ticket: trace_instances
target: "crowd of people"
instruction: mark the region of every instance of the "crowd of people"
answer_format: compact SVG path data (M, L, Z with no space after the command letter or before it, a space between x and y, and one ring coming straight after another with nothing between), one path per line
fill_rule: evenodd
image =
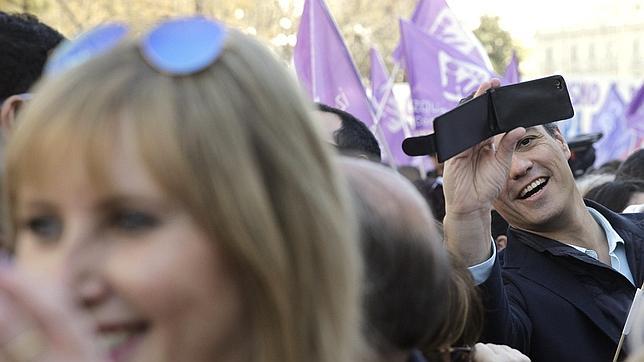
M634 315L634 338L619 343L636 291L644 280L644 150L576 178L568 162L572 152L556 124L519 128L487 140L439 165L433 178L410 180L381 163L380 146L368 128L351 114L307 99L286 67L259 42L216 21L200 17L168 19L138 35L122 24L106 24L70 41L31 15L0 13L0 111L3 203L0 268L0 362L138 361L397 362L588 361L639 360L644 316ZM482 83L474 97L501 85L495 79Z

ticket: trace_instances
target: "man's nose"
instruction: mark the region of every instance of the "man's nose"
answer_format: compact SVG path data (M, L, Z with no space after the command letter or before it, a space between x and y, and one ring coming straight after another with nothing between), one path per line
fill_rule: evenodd
M509 177L514 180L517 180L526 175L530 171L533 166L532 161L520 155L515 152L512 158L512 162L510 170Z

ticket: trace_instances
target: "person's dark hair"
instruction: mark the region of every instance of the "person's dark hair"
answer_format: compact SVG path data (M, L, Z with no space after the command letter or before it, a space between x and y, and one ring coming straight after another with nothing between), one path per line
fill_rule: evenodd
M610 174L615 175L619 167L621 166L622 162L621 160L612 160L606 162L598 167L597 169L593 169L590 173L595 174Z
M627 157L622 163L616 172L616 180L621 180L634 179L644 181L644 149L639 149Z
M428 209L418 194L417 205L412 205L409 201L393 196L384 208L382 204L383 196L373 195L374 190L386 189L378 178L364 181L363 174L349 174L349 183L358 217L361 244L365 266L365 283L363 291L364 333L370 346L382 357L398 351L409 351L427 343L432 336L436 335L445 317L448 302L446 297L449 271L448 259L441 244L441 238L435 227ZM407 193L417 193L410 184Z
M445 199L442 184L436 181L436 179L427 178L413 182L414 185L426 201L431 210L433 215L438 222L442 223L446 213L445 208Z
M34 15L0 12L0 101L13 95L27 92L40 77L45 63L50 51L60 43L64 38L60 33L40 21Z
M377 140L373 134L365 124L354 116L347 112L317 102L318 109L323 112L333 113L341 119L341 127L334 132L334 140L338 149L349 156L353 156L357 153L366 155L370 160L380 162L381 160L381 150Z
M434 336L421 348L430 361L443 361L437 357L443 349L455 346L473 346L479 339L483 326L484 311L482 302L469 271L458 255L450 252L451 273L447 296L448 302L448 311L442 326Z
M632 180L617 180L601 184L590 189L584 196L587 199L593 200L602 205L615 212L621 213L627 206L634 193L644 192L644 181L631 179Z
M494 239L501 235L507 235L507 231L509 226L508 222L495 210L491 210L491 232Z

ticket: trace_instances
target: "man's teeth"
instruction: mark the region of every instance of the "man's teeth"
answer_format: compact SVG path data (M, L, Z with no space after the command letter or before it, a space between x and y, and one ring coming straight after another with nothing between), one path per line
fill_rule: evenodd
M126 341L132 336L132 332L123 331L125 332L116 332L104 333L97 336L97 340L99 348L104 351L109 351L119 346Z
M542 184L546 182L546 178L540 178L534 181L523 189L520 195L520 197L525 197L526 194L531 191L535 188Z

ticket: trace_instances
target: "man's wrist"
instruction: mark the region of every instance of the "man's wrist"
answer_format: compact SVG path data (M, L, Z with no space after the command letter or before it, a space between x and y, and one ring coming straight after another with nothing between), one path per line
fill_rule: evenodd
M491 209L479 209L465 213L447 212L443 222L444 226L445 240L448 248L459 255L468 266L476 265L488 259L492 252L490 243L491 227Z

